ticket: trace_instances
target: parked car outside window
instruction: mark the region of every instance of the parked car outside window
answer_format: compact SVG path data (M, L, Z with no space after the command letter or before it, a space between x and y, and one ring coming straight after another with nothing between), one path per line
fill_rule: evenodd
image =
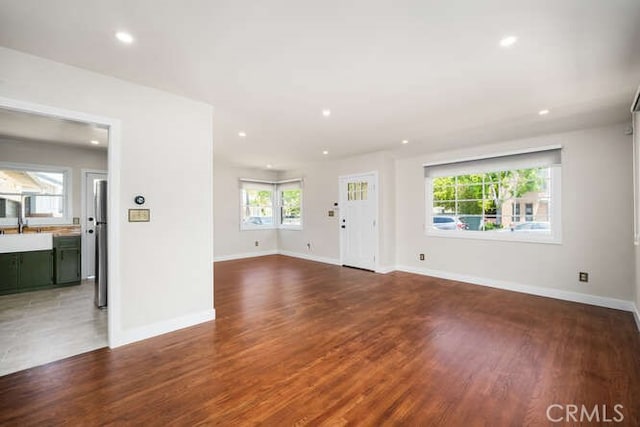
M433 228L441 230L464 230L468 229L468 225L464 222L460 220L457 216L443 215L433 215Z

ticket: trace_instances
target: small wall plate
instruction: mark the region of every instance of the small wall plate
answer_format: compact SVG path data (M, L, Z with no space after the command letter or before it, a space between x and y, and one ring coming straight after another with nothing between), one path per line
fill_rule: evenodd
M131 222L150 222L150 210L148 209L129 209L128 212L128 221Z

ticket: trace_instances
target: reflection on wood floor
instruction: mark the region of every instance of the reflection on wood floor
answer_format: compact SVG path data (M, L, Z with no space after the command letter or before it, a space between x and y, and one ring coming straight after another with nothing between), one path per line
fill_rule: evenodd
M63 421L69 424L207 425L401 425L490 426L547 425L547 409L551 404L606 405L612 417L614 405L621 404L626 425L640 425L640 337L630 313L403 273L377 274L275 255L215 264L215 302L218 320L112 350L103 349L0 378L0 424L37 424Z

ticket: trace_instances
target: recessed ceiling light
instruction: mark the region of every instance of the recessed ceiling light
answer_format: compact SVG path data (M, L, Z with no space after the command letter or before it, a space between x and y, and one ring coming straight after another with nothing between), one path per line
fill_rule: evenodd
M407 144L410 142L408 140L404 140L403 139L402 144Z
M503 38L502 38L499 43L501 47L508 47L512 46L517 42L518 38L515 36L507 36Z
M271 164L267 164L266 167L270 169L271 167L272 169L272 165Z
M545 115L549 114L550 111L547 109L543 109L538 112L538 114L542 116Z
M97 140L92 140L89 142L93 145L99 145L99 141Z
M328 155L330 153L326 150L325 150L321 153L324 155Z
M126 32L120 31L115 34L115 37L121 42L126 44L130 44L133 43L134 39L132 35Z
M322 110L322 115L325 117L329 117L331 114L331 110L327 109L323 109L325 110Z
M239 133L238 131L238 136L242 138L246 137L247 135L244 131L240 131Z

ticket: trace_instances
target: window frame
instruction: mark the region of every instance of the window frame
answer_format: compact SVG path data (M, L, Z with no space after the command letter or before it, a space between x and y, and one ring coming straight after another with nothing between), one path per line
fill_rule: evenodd
M73 190L72 186L73 172L71 167L61 166L8 162L0 162L0 170L28 171L54 173L63 173L63 201L64 213L62 217L53 217L49 218L37 217L23 217L24 222L28 226L65 225L71 225L73 221L72 200ZM17 226L17 218L0 218L0 226L8 227Z
M535 233L512 233L505 231L446 230L432 228L433 217L437 215L433 213L433 182L434 176L429 176L425 172L425 220L424 227L426 236L460 239L468 239L535 243L562 244L562 229L561 212L562 196L561 191L562 167L561 163L544 166L532 165L532 168L548 167L550 171L549 206L550 211L549 216L551 227L551 233L543 235ZM488 173L488 171L480 170L474 170L472 160L465 159L469 164L465 170L456 172L453 176L482 173ZM510 168L507 163L500 171L526 169L521 165ZM495 155L480 158L476 160L492 159L507 156L505 155ZM525 213L520 212L521 219L525 217ZM550 149L560 149L560 147L554 147ZM459 162L447 162L453 164ZM424 165L425 169L430 165ZM545 151L541 149L535 151Z
M270 199L271 203L271 209L272 213L271 218L273 218L276 209L274 202L275 187L272 182L257 180L247 180L244 179L240 180L239 193L239 209L240 231L252 230L271 229L276 228L276 224L272 220L272 224L257 224L247 223L243 221L244 216L243 211L245 207L243 197L243 193L246 189L245 185L250 186L250 184L254 184L256 188L263 187L270 187L271 195Z
M304 200L303 181L300 179L295 179L291 180L278 181L276 184L277 212L275 215L277 218L277 228L289 230L303 230L304 210ZM300 224L283 224L283 213L282 192L293 188L297 182L297 188L300 192Z
M303 180L300 178L277 181L273 181L241 178L239 181L239 215L240 231L280 229L287 230L302 230L304 218L304 199ZM256 187L265 186L270 188L271 193L272 223L263 225L247 223L243 221L244 215L243 216L244 203L242 195L245 189L245 185L249 186L256 183ZM282 191L291 188L295 183L299 183L299 189L301 193L300 202L300 224L282 224L283 219L282 214L283 209L282 202Z

